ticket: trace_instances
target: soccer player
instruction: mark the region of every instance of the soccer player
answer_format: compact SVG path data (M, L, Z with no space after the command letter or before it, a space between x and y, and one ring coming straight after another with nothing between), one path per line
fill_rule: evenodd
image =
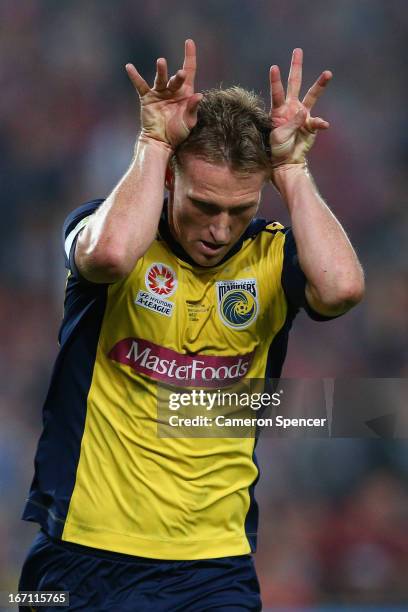
M142 128L129 169L106 200L93 200L74 211L65 222L64 237L68 277L59 352L44 408L44 425L35 460L35 475L23 517L42 526L23 566L20 590L70 591L70 610L183 612L261 610L260 594L251 554L256 549L257 511L253 490L259 474L254 453L255 439L157 437L157 388L159 383L180 388L191 383L220 387L248 378L279 377L285 355L289 329L300 306L318 321L341 315L362 298L364 281L361 266L343 229L320 196L304 157L315 141L317 131L329 128L328 123L310 113L332 75L325 70L300 102L302 50L294 49L286 95L277 65L270 69L272 108L267 114L257 96L238 87L195 94L196 52L193 40L186 40L184 66L168 79L166 59L159 59L153 88L148 85L133 65L126 65L128 74L140 97ZM290 213L291 229L255 217L264 185L272 179ZM169 195L163 204L165 185Z

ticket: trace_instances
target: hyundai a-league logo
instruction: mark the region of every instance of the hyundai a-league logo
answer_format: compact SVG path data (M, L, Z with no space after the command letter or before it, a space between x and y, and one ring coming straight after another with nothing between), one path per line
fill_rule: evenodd
M256 320L258 313L258 300L256 279L244 279L246 280L222 281L216 283L219 315L225 325L234 329L242 329L247 327Z
M161 263L153 263L146 272L145 280L146 286L149 292L154 293L152 294L166 298L170 296L175 292L177 286L176 273L168 266Z

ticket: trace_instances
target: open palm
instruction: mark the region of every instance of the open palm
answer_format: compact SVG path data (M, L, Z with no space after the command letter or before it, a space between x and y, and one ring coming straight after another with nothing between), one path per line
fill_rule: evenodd
M272 123L272 129L270 139L272 158L274 166L291 163L303 163L307 152L313 144L317 131L329 128L329 123L320 117L311 117L311 110L332 77L332 72L324 71L308 91L301 102L299 96L302 80L303 51L298 48L293 51L286 96L282 83L279 67L275 65L270 68L271 108L270 115Z
M185 54L183 68L179 70L169 79L166 59L161 57L157 60L155 81L152 89L147 83L132 64L126 64L126 70L131 80L140 97L141 107L142 135L168 144L173 148L185 139L197 121L197 107L203 95L199 93L194 93L194 83L196 71L196 48L194 43L191 39L185 41Z

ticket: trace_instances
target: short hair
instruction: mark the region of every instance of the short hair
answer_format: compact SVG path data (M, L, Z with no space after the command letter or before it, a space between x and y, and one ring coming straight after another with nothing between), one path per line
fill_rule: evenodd
M254 92L238 86L234 86L226 89L211 89L203 92L203 97L199 104L197 122L186 139L176 147L172 162L173 169L182 168L182 158L184 154L192 154L208 162L217 164L227 163L233 171L244 173L251 173L261 171L269 172L271 165L271 159L269 139L271 128L271 120L265 109L262 99Z

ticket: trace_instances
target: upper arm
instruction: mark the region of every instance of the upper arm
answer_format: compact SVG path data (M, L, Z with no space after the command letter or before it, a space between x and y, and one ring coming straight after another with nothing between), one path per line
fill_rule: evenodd
M104 200L99 199L88 202L72 212L67 218L64 224L63 233L65 260L66 267L75 278L84 282L100 284L107 284L115 282L123 278L125 275L122 270L114 263L114 259L111 255L103 253L103 257L97 256L92 252L81 241L83 231L92 219L95 213Z
M99 199L90 201L71 212L66 219L63 226L63 239L65 262L65 266L76 279L88 281L91 280L83 275L82 270L77 264L77 260L75 255L76 251L76 246L79 234L87 224L90 218L104 200Z
M291 229L287 227L284 231L285 235L285 241L283 247L283 261L281 282L287 301L293 309L303 308L307 313L309 317L316 321L326 321L341 315L348 309L331 311L320 304L311 291L306 278L300 266L297 252L296 243Z
M313 311L317 313L326 317L331 318L339 316L345 313L355 305L355 301L345 301L342 303L331 306L323 303L319 298L316 291L314 290L313 286L306 282L305 289L305 298L308 305Z

